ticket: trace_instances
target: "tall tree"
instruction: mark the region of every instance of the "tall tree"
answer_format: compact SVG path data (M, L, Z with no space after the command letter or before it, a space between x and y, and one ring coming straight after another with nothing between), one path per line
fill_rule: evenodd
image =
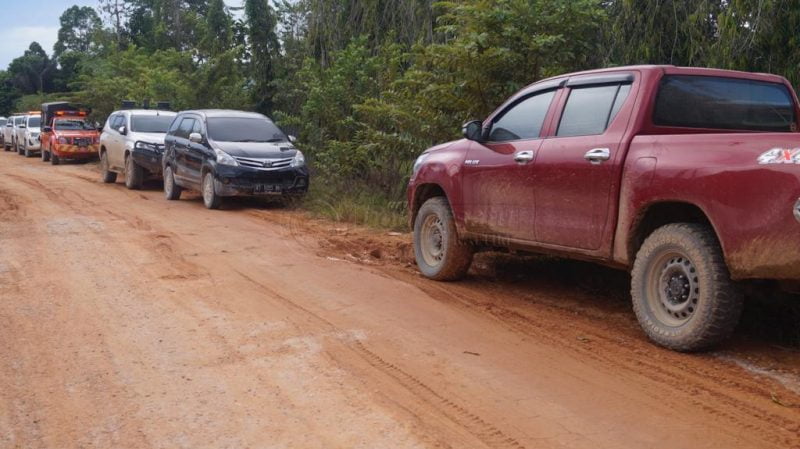
M58 32L58 39L54 47L54 56L58 57L64 52L69 51L85 53L89 51L93 43L93 37L102 24L101 19L93 8L87 7L72 6L63 13L60 18L60 28Z
M52 87L52 81L55 71L56 65L48 56L39 43L33 42L21 57L14 59L9 66L8 71L16 88L23 94L32 94L36 93L49 92Z
M204 31L201 43L201 47L204 53L210 57L214 57L230 49L232 38L232 19L227 11L223 0L210 0L208 6L208 11L206 15Z
M131 1L123 0L99 0L99 10L106 16L112 27L116 42L118 48L122 48L125 42L126 34L126 27L135 5Z
M277 22L275 13L267 0L245 0L244 6L245 18L247 24L248 44L250 51L250 74L253 84L252 96L257 111L267 114L271 114L273 109L275 90L274 86L275 64L280 51L280 47L276 31Z

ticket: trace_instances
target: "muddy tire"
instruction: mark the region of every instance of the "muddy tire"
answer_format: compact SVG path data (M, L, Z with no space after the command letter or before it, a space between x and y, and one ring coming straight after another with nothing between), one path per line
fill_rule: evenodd
M632 297L634 311L640 324L649 337L658 344L677 351L690 352L710 349L728 338L734 331L739 321L743 306L743 296L730 277L720 245L712 229L705 225L681 223L660 227L647 238L638 253L632 271Z
M125 161L125 184L128 189L133 190L137 190L141 189L145 176L144 169L136 163L130 154Z
M111 183L115 183L117 178L117 173L111 171L109 165L107 152L103 151L100 156L100 169L101 181L108 184Z
M24 144L23 149L23 151L24 157L28 158L33 157L33 153L28 149L27 144Z
M22 147L19 144L19 142L16 142L15 145L15 149L18 155L23 156L24 154Z
M452 281L460 279L465 276L472 263L474 251L472 246L458 238L455 222L447 199L443 197L436 197L428 200L423 204L418 213L414 225L414 251L417 264L421 272L428 278L439 281Z
M210 172L206 172L203 177L202 190L203 201L206 208L214 210L220 208L222 203L222 198L217 194L214 183L214 175Z
M170 201L179 200L183 189L175 181L173 170L171 166L167 165L164 169L164 188L165 198Z

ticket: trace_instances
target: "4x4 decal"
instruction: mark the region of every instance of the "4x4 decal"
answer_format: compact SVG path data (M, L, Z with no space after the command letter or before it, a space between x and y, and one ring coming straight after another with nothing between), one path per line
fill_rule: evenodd
M762 154L758 159L758 163L761 165L784 164L800 164L800 148L789 149L779 148L774 148Z

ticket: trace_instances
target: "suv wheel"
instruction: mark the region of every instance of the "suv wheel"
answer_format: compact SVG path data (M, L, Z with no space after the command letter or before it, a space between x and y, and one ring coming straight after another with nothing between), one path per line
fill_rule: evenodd
M106 150L100 154L100 165L101 179L103 183L112 183L116 182L117 177L117 173L111 171L108 160L108 156ZM56 155L53 155L54 160Z
M202 194L205 207L209 209L219 209L223 199L216 193L213 174L210 171L205 173L203 180L203 189Z
M167 200L179 200L182 192L182 187L176 184L173 170L171 166L167 165L164 169L164 190L165 196Z
M633 308L640 324L649 337L657 343L671 349L688 352L709 349L729 337L738 323L743 307L743 297L731 279L720 246L714 233L707 225L681 223L669 225L659 228L646 239L637 255L632 272L632 292Z
M461 279L467 272L472 262L474 251L471 245L459 240L453 216L447 200L443 197L436 197L426 201L420 209L417 215L414 226L414 248L416 261L420 270L426 277L440 281L449 281Z
M128 189L135 190L141 189L144 178L144 169L134 161L132 155L127 156L125 162L125 184Z
M18 141L16 142L15 143L15 149L18 155L22 156L24 154L22 148L19 143Z

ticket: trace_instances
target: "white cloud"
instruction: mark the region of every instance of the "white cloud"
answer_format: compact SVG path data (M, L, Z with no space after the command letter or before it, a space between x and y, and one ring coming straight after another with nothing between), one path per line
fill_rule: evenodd
M39 43L49 56L52 56L53 47L57 40L59 26L21 26L13 27L0 27L0 69L5 69L12 60L22 55L34 40Z

